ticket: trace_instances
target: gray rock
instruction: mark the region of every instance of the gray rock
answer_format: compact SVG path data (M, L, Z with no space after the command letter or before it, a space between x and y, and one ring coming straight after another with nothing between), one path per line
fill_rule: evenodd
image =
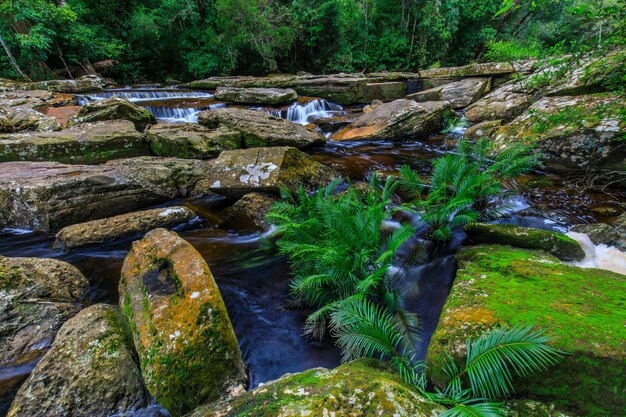
M20 389L8 413L9 417L53 417L128 416L149 402L149 396L144 387L127 326L123 316L114 305L96 304L83 310L64 324L50 350L39 363L25 383Z
M195 123L178 123L174 124L162 124L152 125L146 132L146 137L150 145L151 150L157 155L162 156L169 156L183 158L190 158L203 159L215 157L224 150L239 149L242 145L242 136L241 132L227 128L210 129Z
M265 220L265 214L267 213L274 202L278 201L278 198L273 194L254 192L246 194L232 206L231 210L238 218L243 219L258 229L266 230L269 228L269 224Z
M491 78L468 78L466 79L419 92L406 96L406 98L419 102L436 101L449 101L453 109L459 109L467 106L474 102L490 90Z
M0 107L0 132L38 131L43 132L47 132L61 129L61 127L55 118L47 117L41 113L29 107Z
M61 131L51 132L23 133L0 135L0 162L21 161L53 161L65 163L92 164L102 163L114 159L150 155L150 150L144 136L135 130L134 126L131 122L123 120L117 120L108 122L86 123Z
M296 91L292 89L266 88L248 88L226 87L218 87L213 96L218 100L229 102L245 104L253 104L274 105L290 103L297 99L298 96Z
M22 84L22 88L29 90L47 90L56 92L78 94L82 93L102 91L106 84L104 80L96 76L89 75L81 77L72 80L52 80Z
M149 111L134 104L124 98L114 96L105 99L92 102L87 104L81 108L77 115L72 117L68 122L68 126L87 122L106 121L119 119L126 120L133 122L137 130L143 132L149 124L155 124L156 120Z
M191 221L197 217L193 211L185 207L178 206L140 211L68 226L62 229L56 236L54 247L69 249L104 243L142 234L156 228L171 228Z
M494 120L490 121L484 121L468 127L464 133L464 139L469 140L477 140L483 138L490 138L498 129L502 124L503 120Z
M198 117L198 123L212 129L221 127L241 132L245 147L290 146L301 148L324 143L326 139L320 131L259 111L235 108L224 108L220 109L202 111Z

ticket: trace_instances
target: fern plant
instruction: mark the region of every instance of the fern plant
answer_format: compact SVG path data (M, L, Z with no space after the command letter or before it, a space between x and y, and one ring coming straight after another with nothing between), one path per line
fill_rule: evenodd
M513 145L497 153L490 142L483 140L473 143L463 140L458 143L456 152L435 159L432 163L433 168L429 181L425 182L418 174L408 166L402 166L400 174L400 182L403 192L413 200L403 206L421 215L422 221L431 227L430 237L436 240L448 240L454 228L482 219L492 218L499 215L501 208L497 204L505 194L502 181L516 177L527 172L539 161L528 146L519 144Z
M277 244L279 252L288 256L294 276L291 285L291 292L295 297L316 309L308 318L305 327L305 333L314 337L322 338L328 326L328 319L338 304L355 296L372 300L392 313L396 322L402 325L406 336L414 332L416 317L401 308L401 294L394 286L394 277L389 271L399 247L415 232L411 226L401 226L390 232L383 231L383 224L391 217L389 206L396 184L391 180L379 185L377 177L372 178L368 192L350 187L344 193L337 193L337 181L311 195L300 189L295 196L283 190L284 201L273 205L267 216L268 220L277 225L279 237Z

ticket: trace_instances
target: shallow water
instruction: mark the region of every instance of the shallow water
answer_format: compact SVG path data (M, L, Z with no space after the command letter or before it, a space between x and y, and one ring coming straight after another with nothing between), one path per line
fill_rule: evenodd
M228 211L207 201L174 201L169 204L184 204L194 209L204 221L177 229L178 233L198 250L210 266L225 301L249 371L251 388L277 378L286 372L296 372L315 367L333 367L339 364L340 357L331 340L313 341L302 337L302 327L308 311L292 307L289 297L289 268L286 260L269 250L265 236L247 229L245 225L228 216ZM571 224L610 220L621 211L620 201L625 201L624 197L581 189L574 181L537 173L508 186L520 191L507 197L508 217L499 221L566 232ZM395 173L406 163L424 174L428 173L433 158L452 151L462 132L461 128L446 134L434 135L406 142L328 142L324 147L308 150L318 161L332 166L353 181L365 180L373 171ZM100 302L117 304L117 288L121 266L133 239L66 252L52 248L53 235L12 230L0 235L0 256L19 256L52 257L66 261L78 267L88 279L92 289L84 305ZM423 358L456 272L454 254L465 237L460 230L448 246L429 253L423 265L406 265L398 275L398 282L405 292L404 307L418 314L421 323L422 337L417 346L419 358ZM181 97L178 91L171 97L146 93L136 102L154 112L181 112L181 117L174 116L170 119L193 120L192 112L218 104L208 95ZM24 379L36 363L32 363L20 367L0 369L0 393L4 391L2 387ZM15 392L15 388L0 397L0 415L4 414ZM292 107L291 112L303 121L309 116ZM594 248L596 258L607 255L602 248ZM331 106L320 111L341 111ZM290 109L282 109L281 115L288 116Z

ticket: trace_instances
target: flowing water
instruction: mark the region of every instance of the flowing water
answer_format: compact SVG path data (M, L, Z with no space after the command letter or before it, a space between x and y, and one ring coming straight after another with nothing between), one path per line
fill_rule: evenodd
M225 301L249 371L251 388L277 378L287 372L296 372L315 367L334 367L340 363L339 353L332 340L314 341L302 337L302 327L308 311L294 307L289 298L289 269L286 260L268 249L267 236L251 230L230 215L227 206L214 207L211 202L200 200L173 201L169 204L184 204L195 210L202 219L179 229L178 233L198 250L210 266ZM609 208L618 206L618 197L598 192L584 191L574 182L540 173L511 184L522 191L508 199L508 217L500 221L539 228L567 231L571 224L610 220L615 214ZM406 142L329 142L323 147L308 151L318 160L334 167L353 181L365 180L372 172L396 172L402 164L408 164L423 173L428 173L431 159L451 151L463 132L458 129L447 134L434 135ZM117 288L121 266L133 239L81 249L67 253L52 248L54 235L15 230L0 231L0 256L51 257L66 261L78 267L88 279L92 289L85 304L100 302L117 304ZM417 237L403 248L396 271L398 282L405 292L404 307L418 314L421 323L422 337L418 345L418 357L423 358L453 280L456 269L454 254L465 238L463 231L457 231L448 247L427 251L426 261L420 265L405 265L402 261L420 242ZM86 100L97 100L108 94L120 94L149 109L157 118L173 121L191 121L200 109L223 104L217 103L206 92L195 95L180 90L119 90L82 97ZM274 110L275 114L303 124L312 118L344 111L341 107L321 99ZM36 362L16 367L0 369L0 415L4 414L16 389L16 382L24 380ZM599 266L600 260L611 256L609 249L587 245L586 266Z

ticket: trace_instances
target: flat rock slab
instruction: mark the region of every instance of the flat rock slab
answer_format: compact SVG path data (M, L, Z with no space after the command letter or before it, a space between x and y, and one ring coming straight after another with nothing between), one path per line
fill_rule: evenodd
M278 193L282 187L294 191L300 186L312 190L325 185L339 176L336 171L318 162L307 154L291 147L271 147L229 151L223 152L217 159L210 161L207 178L198 182L193 194L200 195L215 193L231 197L241 197L247 193L256 191Z
M0 366L27 364L39 358L50 346L62 324L80 310L80 305L90 285L77 268L65 262L53 259L39 258L14 258L0 257Z
M444 67L419 71L419 78L439 78L462 77L480 76L501 75L513 73L516 71L516 67L510 63L479 63L458 67Z
M406 96L406 98L419 102L436 101L449 101L453 109L458 109L463 108L476 101L484 94L489 91L492 79L475 77L466 79L419 92Z
M101 304L96 304L81 311L73 318L66 322L60 330L50 350L42 359L20 389L8 413L9 417L54 417L73 416L77 417L133 415L134 411L148 404L150 397L143 384L125 319L116 306Z
M114 159L150 155L150 149L143 135L136 130L132 122L123 120L117 120L108 122L86 123L65 130L52 132L22 133L0 135L0 162L21 161L52 161L65 163L86 164L94 164L101 163Z
M320 131L259 111L235 108L224 108L220 109L202 111L198 116L198 123L212 129L221 127L240 132L243 136L244 147L291 146L301 148L324 143L326 139Z
M449 103L441 101L418 103L412 100L401 99L380 105L365 113L350 124L332 135L330 140L400 140L414 137L420 135L433 133L441 130L444 126L444 122L451 109Z
M84 76L73 80L52 80L20 84L20 88L31 90L47 90L56 92L78 94L82 93L103 91L106 82L103 79L96 76Z
M173 158L140 157L111 161L103 165L66 165L54 162L8 162L0 164L0 227L19 227L37 230L52 231L69 225L128 212L154 204L185 196L198 180L206 176L207 163L203 161Z
M290 103L297 99L298 95L296 91L292 89L266 88L248 88L226 87L218 87L213 96L218 100L235 103L246 104L252 104L275 105Z
M184 158L205 159L215 157L225 150L237 149L243 147L243 137L242 132L225 127L211 129L196 123L177 123L175 124L159 124L150 126L146 132L146 137L150 145L150 149L157 155Z
M173 206L129 213L65 227L56 236L54 246L60 248L71 249L114 241L146 233L154 228L171 228L191 221L197 217L193 211L188 208L180 206Z

